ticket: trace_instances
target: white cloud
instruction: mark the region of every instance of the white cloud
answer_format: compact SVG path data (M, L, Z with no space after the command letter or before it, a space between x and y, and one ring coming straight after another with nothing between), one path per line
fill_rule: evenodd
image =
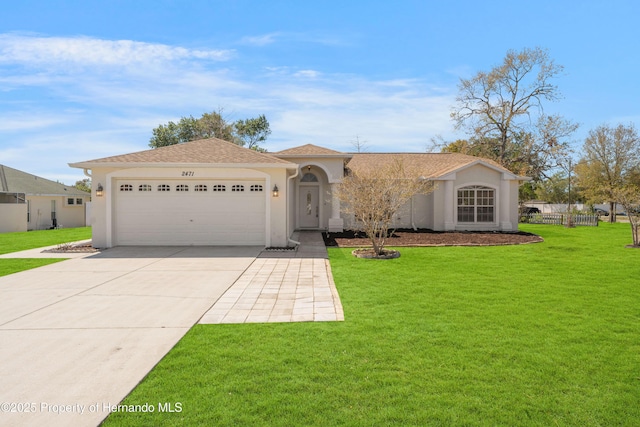
M314 44L330 46L353 46L352 39L358 38L352 34L344 34L313 32L292 32L278 31L265 34L253 36L247 36L240 39L239 44L244 45L261 47L270 45L279 42L291 44L292 43L299 43Z
M1 34L0 39L0 63L14 63L26 65L38 65L49 64L53 65L68 64L90 66L125 66L154 63L162 63L183 60L202 60L225 61L233 56L233 50L195 49L127 40L107 40L85 37L51 37L25 36L10 34Z
M440 134L448 138L452 131L448 108L453 102L455 88L433 87L422 79L373 80L358 75L334 74L289 64L258 70L242 68L232 62L221 63L217 59L231 59L225 51L202 51L156 44L83 38L58 38L0 35L0 81L11 89L6 93L21 101L10 104L0 104L0 112L6 117L0 128L0 158L10 166L53 179L82 179L82 172L67 168L68 163L147 149L152 128L187 115L195 116L222 108L230 121L265 114L270 122L273 132L265 146L272 151L309 143L345 151L354 150L350 142L358 135L371 151L424 151L431 137ZM118 73L107 72L113 64L122 66ZM28 65L28 72L16 69L16 65ZM34 109L44 99L47 103Z
M244 37L240 40L240 44L246 45L257 46L264 46L275 43L276 39L281 33L270 33L262 35L254 36L250 36Z
M300 70L294 74L294 76L299 77L305 78L312 79L318 78L321 74L320 72L313 70Z
M41 112L32 111L28 112L23 111L16 113L7 113L3 114L3 118L0 122L0 132L8 132L8 133L28 130L31 131L35 129L47 128L53 126L64 124L69 122L69 117L65 115L45 111Z

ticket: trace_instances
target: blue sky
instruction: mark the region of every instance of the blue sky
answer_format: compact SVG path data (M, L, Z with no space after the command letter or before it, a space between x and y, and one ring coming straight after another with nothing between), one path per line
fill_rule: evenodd
M640 123L640 2L634 1L423 1L268 1L110 0L106 1L26 0L4 3L0 19L0 163L70 185L84 177L81 171L67 167L68 163L147 149L152 128L168 121L221 109L229 121L266 114L273 133L265 145L271 152L308 143L351 152L356 135L372 151L425 151L434 136L452 139L466 135L455 131L449 116L460 80L500 63L508 49L542 46L565 71L556 82L564 98L545 107L548 112L558 113L582 125L574 138L578 150L588 131L603 123Z

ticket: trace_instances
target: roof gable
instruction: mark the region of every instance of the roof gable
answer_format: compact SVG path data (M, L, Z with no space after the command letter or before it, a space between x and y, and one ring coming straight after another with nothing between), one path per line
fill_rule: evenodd
M508 170L492 160L472 156L458 153L356 153L346 167L355 171L361 170L378 169L398 160L402 161L405 166L418 171L423 177L433 179L437 178L456 171L464 169L473 165L481 163L497 171L504 172L514 175Z
M69 164L73 167L90 167L98 165L113 166L120 164L152 165L165 164L244 164L267 165L280 164L286 167L292 163L266 153L262 153L242 147L236 144L215 138L198 140L126 154Z
M61 183L56 182L3 165L0 165L0 192L33 194L60 195L89 196L89 193L83 191L71 186L67 186Z
M327 156L346 157L350 157L350 155L345 153L329 149L311 144L306 144L304 145L283 150L273 153L275 156L292 157L319 156Z

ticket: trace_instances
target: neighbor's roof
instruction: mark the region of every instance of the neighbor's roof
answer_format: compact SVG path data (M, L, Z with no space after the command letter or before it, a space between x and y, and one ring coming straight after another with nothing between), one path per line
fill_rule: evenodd
M415 170L422 176L426 178L437 178L465 167L477 163L482 162L495 169L515 175L493 160L486 159L458 153L355 153L347 165L348 168L354 171L364 170L379 169L391 164L396 161L401 161L404 167Z
M236 144L215 138L208 138L137 152L69 164L73 167L88 168L103 166L105 167L123 165L130 166L134 165L187 164L195 165L202 164L223 164L230 165L241 164L278 165L285 167L295 164L271 155L244 148Z
M89 193L78 189L74 187L55 182L44 178L2 165L0 165L0 192L15 193L24 193L30 195L60 195L89 196Z
M329 149L311 144L306 144L304 145L272 153L276 156L281 157L333 157L348 158L352 155L345 153Z

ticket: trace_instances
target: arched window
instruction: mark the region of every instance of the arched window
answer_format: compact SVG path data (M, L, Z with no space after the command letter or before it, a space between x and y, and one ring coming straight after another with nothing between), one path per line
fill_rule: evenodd
M318 182L318 180L317 176L311 173L306 173L302 176L301 181L302 182Z
M491 188L482 186L469 186L458 189L457 194L457 220L461 223L487 223L494 222L495 214L495 190Z

